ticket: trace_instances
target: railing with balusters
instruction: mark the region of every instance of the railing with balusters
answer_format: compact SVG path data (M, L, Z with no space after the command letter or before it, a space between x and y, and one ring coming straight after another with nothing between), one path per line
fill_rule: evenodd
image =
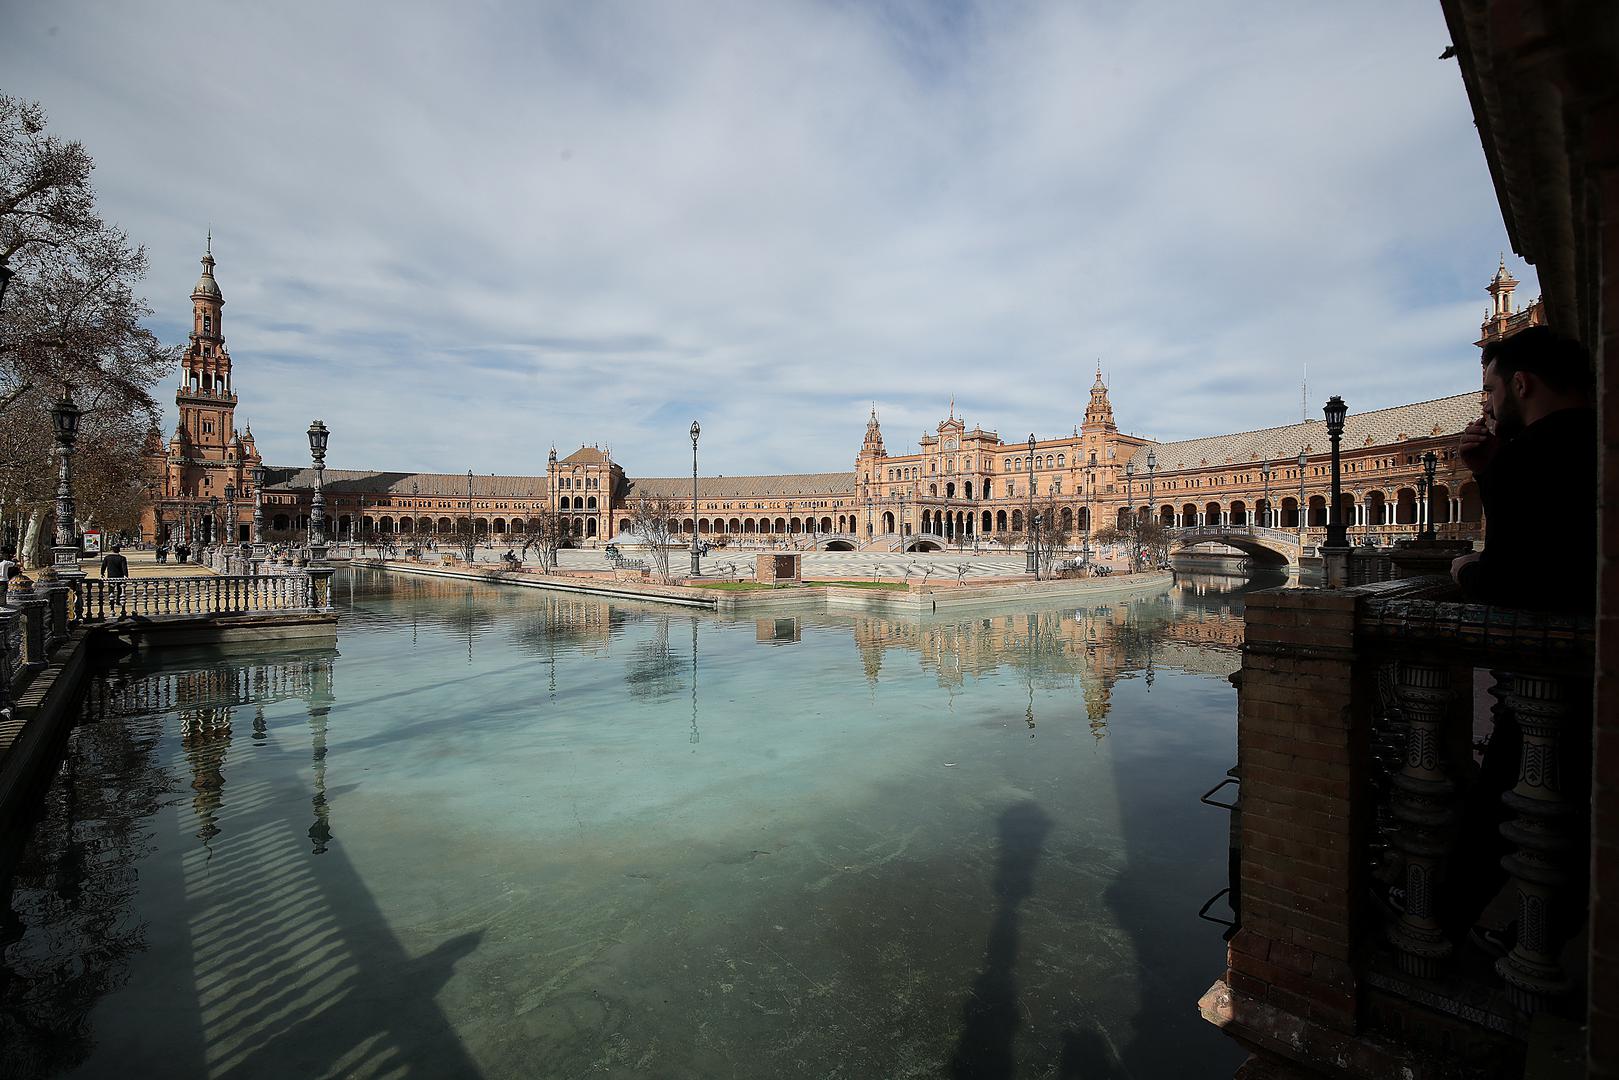
M262 612L316 611L329 609L329 590L317 588L315 576L305 573L259 575L220 575L180 578L85 579L79 583L79 617L88 624L126 617L146 617L244 614Z
M1454 976L1457 928L1444 914L1482 908L1491 896L1462 896L1462 890L1491 891L1501 883L1490 876L1504 867L1516 902L1516 937L1493 971L1512 1011L1523 1017L1546 1010L1584 1016L1573 996L1575 981L1562 966L1559 953L1585 915L1583 864L1589 855L1581 823L1590 772L1590 678L1595 651L1592 620L1420 598L1417 580L1373 585L1356 621L1355 649L1365 664L1373 665L1379 688L1372 723L1376 824L1371 839L1372 874L1403 889L1404 903L1384 931L1402 974L1421 983ZM1474 671L1487 672L1492 732L1479 769L1473 765ZM1512 787L1481 801L1479 794L1493 775Z

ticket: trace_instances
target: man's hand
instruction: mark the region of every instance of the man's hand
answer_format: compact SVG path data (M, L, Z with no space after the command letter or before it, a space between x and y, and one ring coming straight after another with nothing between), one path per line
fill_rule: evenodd
M1465 567L1479 560L1481 553L1475 552L1457 557L1453 560L1450 569L1451 578L1459 584L1461 583L1461 574Z
M1460 435L1459 446L1459 454L1462 461L1476 476L1485 470L1494 458L1499 448L1499 440L1490 431L1484 419L1480 418L1469 424Z

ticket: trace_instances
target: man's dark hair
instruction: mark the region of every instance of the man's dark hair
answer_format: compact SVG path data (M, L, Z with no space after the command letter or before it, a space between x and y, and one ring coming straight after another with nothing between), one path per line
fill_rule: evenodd
M1588 394L1594 386L1594 375L1589 355L1579 341L1544 326L1534 326L1505 338L1491 341L1483 346L1481 362L1485 367L1495 362L1498 377L1505 381L1518 370L1535 375L1553 390L1561 393Z
M113 544L111 547L111 553L117 553L121 552L121 545L117 544Z

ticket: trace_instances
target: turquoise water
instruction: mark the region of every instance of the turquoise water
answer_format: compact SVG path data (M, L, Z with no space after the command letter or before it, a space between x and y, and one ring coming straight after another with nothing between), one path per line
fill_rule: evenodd
M1224 966L1219 928L1195 917L1201 901L1225 884L1228 819L1196 800L1234 762L1239 581L1198 578L1159 596L1101 606L892 618L811 613L739 619L458 583L360 573L341 578L339 648L307 652L177 651L116 663L96 682L18 865L0 940L0 1074L77 1076L1052 1077L1230 1075L1241 1055L1196 1013L1195 1002Z

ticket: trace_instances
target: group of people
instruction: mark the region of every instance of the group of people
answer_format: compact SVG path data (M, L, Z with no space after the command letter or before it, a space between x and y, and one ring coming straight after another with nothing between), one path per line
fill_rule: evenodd
M158 564L166 564L171 549L167 541L159 541L154 548L155 559ZM174 545L172 549L178 563L183 564L189 560L192 549L182 541Z

